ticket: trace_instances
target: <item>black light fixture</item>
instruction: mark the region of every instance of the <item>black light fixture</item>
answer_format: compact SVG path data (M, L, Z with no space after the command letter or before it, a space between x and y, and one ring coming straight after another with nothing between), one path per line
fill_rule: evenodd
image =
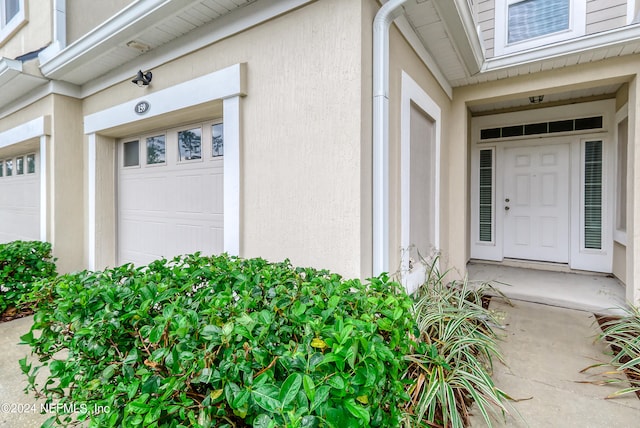
M149 85L152 79L152 75L151 71L147 71L146 73L143 73L140 69L137 73L136 77L132 80L132 82L140 87Z
M529 97L529 101L531 104L535 104L540 103L543 101L544 97L544 95L540 95L536 96L531 96Z

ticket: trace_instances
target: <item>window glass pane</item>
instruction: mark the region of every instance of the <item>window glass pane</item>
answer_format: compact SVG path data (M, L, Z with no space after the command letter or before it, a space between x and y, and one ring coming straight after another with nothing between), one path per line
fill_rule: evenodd
M22 157L17 157L16 160L16 173L17 175L21 175L24 174L24 158Z
M139 164L139 141L132 141L124 143L124 167L136 166L140 165Z
M3 177L4 175L4 165L3 161L0 161L0 177Z
M602 141L591 141L585 144L584 186L584 220L585 248L592 249L601 249L602 233Z
M158 164L166 162L165 152L166 154L166 148L165 135L157 135L159 136L150 137L146 139L147 156L147 164Z
M526 0L511 4L508 8L508 43L513 43L561 31L569 28L570 0Z
M212 156L214 157L223 156L224 152L223 135L223 124L216 124L212 126Z
M6 169L5 167L6 175L7 176L12 176L13 174L13 161L11 160L7 160L5 161Z
M616 209L616 230L626 231L627 221L627 155L628 145L627 141L628 135L628 119L626 118L618 124L618 144L617 167Z
M7 23L18 13L20 6L20 0L5 0L5 4L6 18L5 23Z
M493 149L480 150L480 158L479 197L479 241L484 242L492 242L492 226L493 192L492 194L493 186L492 180L493 174Z
M181 161L186 160L201 159L201 127L178 132L179 160Z
M27 173L32 174L30 173L35 173L35 154L29 154L31 155L27 155Z

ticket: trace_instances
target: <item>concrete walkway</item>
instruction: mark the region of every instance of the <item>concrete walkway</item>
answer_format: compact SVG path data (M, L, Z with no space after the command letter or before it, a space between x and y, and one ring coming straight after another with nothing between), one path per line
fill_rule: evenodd
M0 324L0 427L15 428L27 428L38 427L52 415L40 413L41 406L45 401L35 399L33 393L25 394L24 390L27 385L27 378L21 371L18 361L30 353L30 348L25 345L18 345L21 336L27 333L33 323L32 317L27 317Z
M500 346L507 365L498 362L494 368L494 380L497 386L518 401L511 403L513 410L506 421L497 421L493 426L502 427L526 427L599 428L603 427L630 428L640 426L640 400L632 394L619 398L606 400L606 396L622 388L622 386L598 386L576 382L595 379L604 369L594 369L585 374L579 371L597 362L607 361L606 346L594 340L599 331L593 315L587 312L519 301L515 301L513 307L493 299L490 306L503 320L504 328L501 332L503 339ZM477 414L473 420L473 427L487 426Z

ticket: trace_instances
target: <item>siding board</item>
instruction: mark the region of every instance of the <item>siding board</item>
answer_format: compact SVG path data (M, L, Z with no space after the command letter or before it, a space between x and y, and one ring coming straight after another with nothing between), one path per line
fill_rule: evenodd
M586 30L586 34L592 34L624 26L626 22L627 5L625 0L591 0L587 2Z

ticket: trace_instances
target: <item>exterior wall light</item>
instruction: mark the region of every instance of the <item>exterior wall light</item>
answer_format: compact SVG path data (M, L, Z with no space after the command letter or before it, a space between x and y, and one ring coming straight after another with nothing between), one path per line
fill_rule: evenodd
M529 100L531 104L541 103L543 100L544 99L544 95L539 95L537 96L531 96L530 95Z
M143 73L140 69L137 73L136 77L132 80L132 82L140 87L149 85L152 79L152 75L151 71L147 71L146 73Z

